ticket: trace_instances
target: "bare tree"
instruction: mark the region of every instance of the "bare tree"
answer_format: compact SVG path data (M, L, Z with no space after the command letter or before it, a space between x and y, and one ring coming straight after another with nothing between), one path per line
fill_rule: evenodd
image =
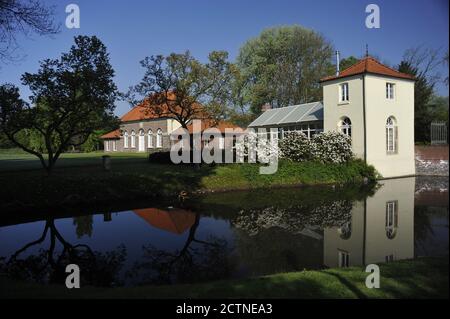
M35 0L0 0L0 61L4 62L16 60L19 57L13 54L18 49L17 37L19 34L29 36L32 32L41 35L51 35L59 32L59 24L54 23L53 14L54 8L43 4L39 1Z
M426 48L422 45L419 46L411 48L405 51L403 57L403 61L407 62L410 65L418 70L417 77L424 76L426 79L430 86L434 87L435 84L440 81L442 77L436 69L442 64L442 53L440 48L436 49L430 48Z

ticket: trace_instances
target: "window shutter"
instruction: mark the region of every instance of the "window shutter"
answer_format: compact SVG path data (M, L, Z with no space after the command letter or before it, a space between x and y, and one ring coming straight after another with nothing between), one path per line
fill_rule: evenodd
M394 147L395 153L398 153L398 128L396 125L394 128L395 132L394 130Z

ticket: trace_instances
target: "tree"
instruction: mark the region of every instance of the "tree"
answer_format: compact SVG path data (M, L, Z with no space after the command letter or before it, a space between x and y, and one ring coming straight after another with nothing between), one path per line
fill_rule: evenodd
M232 76L230 68L231 64L227 61L228 53L221 51L214 51L209 54L208 62L204 64L193 58L188 50L183 54L173 53L166 57L160 55L147 57L140 62L146 71L140 83L130 89L126 97L133 106L139 101L144 101L144 105L149 113L174 119L178 121L184 129L192 119L201 119L206 117L209 119L218 120L226 116L227 110L226 104L229 98L229 86Z
M359 62L361 60L353 56L349 56L348 58L345 58L340 61L340 69L341 71L346 69L351 66Z
M0 61L9 61L15 59L14 52L18 46L16 38L18 34L22 34L26 36L32 33L36 33L40 35L50 35L59 32L59 25L55 24L53 18L53 7L46 6L35 0L0 0Z
M331 44L321 35L314 31L295 25L266 29L256 38L248 40L241 48L237 60L237 64L240 68L244 78L246 78L245 99L249 102L253 114L260 114L261 106L268 103L273 107L278 107L321 100L322 94L318 80L327 74L332 64L333 49Z
M447 96L443 96L433 95L430 99L428 106L429 110L430 118L431 116L432 121L437 121L448 122L449 114L449 97Z
M449 52L447 49L447 51L444 55L443 59L442 64L447 67L447 71L449 67ZM447 87L449 84L449 78L448 73L447 75L444 79L444 83Z
M414 106L415 142L425 142L430 141L430 127L431 119L428 113L428 104L431 97L433 93L433 85L429 83L426 77L423 73L419 71L417 67L412 66L410 62L402 61L397 69L401 72L413 75L416 78L414 90Z
M244 75L236 64L231 64L232 79L230 83L229 102L230 102L229 115L230 121L237 125L241 127L245 127L255 119L255 114L249 112L248 89L249 78Z
M103 43L97 37L78 36L69 52L64 54L58 59L47 59L41 62L39 71L35 74L25 73L22 77L23 84L29 86L32 94L30 98L32 106L20 99L19 91L15 86L8 84L0 86L0 130L19 148L38 157L46 171L50 173L61 153L71 146L79 146L87 140L93 131L119 122L113 113L117 90L113 81L114 71L109 62L109 56ZM21 133L27 130L31 130L43 139L46 153L33 149L19 138Z

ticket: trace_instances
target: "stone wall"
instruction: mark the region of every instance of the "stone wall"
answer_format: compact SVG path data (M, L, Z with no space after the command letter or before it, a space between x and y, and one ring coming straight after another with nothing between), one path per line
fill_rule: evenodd
M445 176L449 176L449 146L447 145L440 146L434 145L427 146L415 146L416 168L416 175L430 175Z

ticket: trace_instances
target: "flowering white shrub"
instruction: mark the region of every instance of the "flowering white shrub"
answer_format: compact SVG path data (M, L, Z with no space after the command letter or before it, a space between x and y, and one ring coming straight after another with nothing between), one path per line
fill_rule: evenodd
M310 160L312 157L311 147L311 143L307 136L303 132L295 131L290 132L285 132L283 139L280 140L279 145L280 155L281 157L289 160L298 162Z
M352 159L353 155L351 145L351 138L347 135L343 134L339 132L330 131L315 135L312 140L311 147L312 156L314 160L324 163L343 163L348 161Z
M315 135L312 140L308 140L307 136L303 132L293 131L293 132L284 132L284 136L282 140L262 138L256 132L248 132L236 148L236 152L246 161L253 162L268 163L270 158L276 156L296 162L312 160L324 163L343 163L351 160L353 156L350 137L344 134L332 131Z
M246 161L253 162L265 163L269 163L270 159L271 158L279 156L278 139L271 139L263 138L253 131L249 131L243 138L240 143L238 143L236 147L236 151L237 155Z

